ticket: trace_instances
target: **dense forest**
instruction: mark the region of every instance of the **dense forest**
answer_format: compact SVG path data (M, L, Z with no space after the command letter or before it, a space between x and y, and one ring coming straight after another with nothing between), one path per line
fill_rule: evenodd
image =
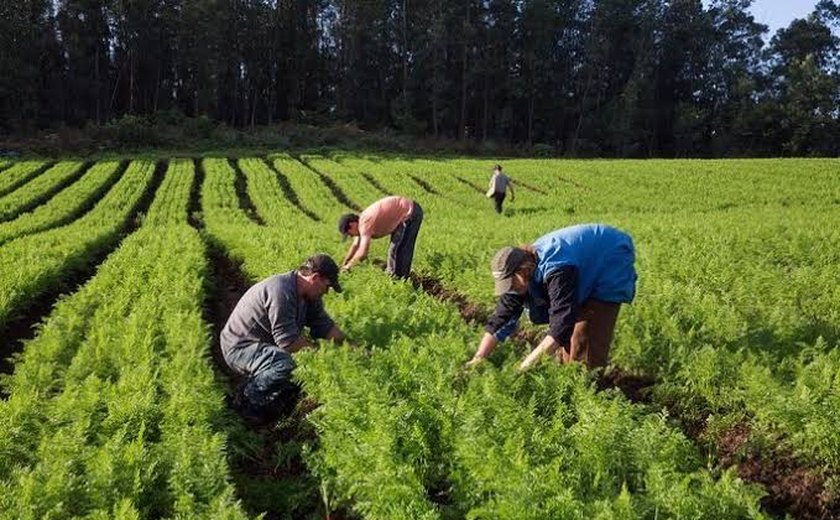
M0 132L10 134L64 126L102 125L125 117L165 114L204 118L234 127L250 127L285 122L316 124L348 122L367 130L389 128L417 136L550 147L561 154L637 157L768 155L837 155L840 151L840 9L832 0L821 0L811 14L772 34L749 13L751 0L551 0L0 0Z

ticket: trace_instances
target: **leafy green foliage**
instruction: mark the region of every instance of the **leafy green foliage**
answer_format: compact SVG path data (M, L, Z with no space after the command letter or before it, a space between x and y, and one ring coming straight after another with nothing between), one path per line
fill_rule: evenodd
M114 518L245 518L234 497L225 452L225 437L214 427L223 417L222 393L207 362L209 339L201 314L207 263L203 244L197 232L186 224L187 205L194 175L191 161L173 161L152 205L143 227L124 242L100 267L96 276L75 294L60 301L35 340L28 342L12 376L4 384L11 397L0 403L0 516L12 517L24 512L32 518L67 517ZM149 172L142 164L129 168L124 181Z
M115 241L150 185L155 164L145 161L134 161L123 176L91 211L71 224L32 235L22 237L7 243L0 248L0 326L7 322L17 311L53 285L62 281L68 273L88 265L94 255L104 250Z
M74 180L80 172L83 163L76 161L63 161L53 166L30 182L5 196L0 199L0 221L7 220L23 212L33 208L48 198L53 194Z
M77 181L42 205L29 212L21 214L17 218L0 224L0 244L15 238L47 229L54 226L66 223L78 215L82 209L102 195L119 171L117 161L106 161L95 164Z

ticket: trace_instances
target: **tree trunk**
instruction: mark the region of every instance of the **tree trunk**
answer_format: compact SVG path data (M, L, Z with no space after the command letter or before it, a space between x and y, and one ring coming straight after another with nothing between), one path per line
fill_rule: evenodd
M467 70L468 48L468 34L469 28L470 6L467 2L466 9L466 13L464 25L462 55L462 73L461 96L460 123L459 134L460 139L463 140L467 138L466 125L466 105L467 83Z

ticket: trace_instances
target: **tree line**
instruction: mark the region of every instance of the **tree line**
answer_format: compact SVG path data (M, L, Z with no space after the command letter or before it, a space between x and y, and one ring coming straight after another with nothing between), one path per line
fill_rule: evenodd
M838 155L840 144L840 9L835 1L821 0L811 14L772 34L750 14L748 0L635 0L0 0L0 128L7 133L66 125L102 124L124 116L174 113L207 118L236 127L252 127L286 121L309 123L352 122L364 129L393 128L413 135L547 147L561 154L627 157L767 155Z

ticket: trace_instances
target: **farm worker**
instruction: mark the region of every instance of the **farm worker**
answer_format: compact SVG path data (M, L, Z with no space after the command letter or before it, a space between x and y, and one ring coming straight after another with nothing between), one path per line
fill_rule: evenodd
M548 335L522 362L519 369L524 371L544 353L554 354L559 362L581 361L591 368L605 366L621 303L630 303L634 298L637 275L634 267L635 253L631 236L617 229L603 224L586 224L559 229L543 236L531 245L501 248L491 261L491 271L495 281L495 292L500 298L493 315L488 319L483 337L477 351L467 366L473 366L488 356L499 342L503 341L516 330L523 308L527 306L531 322L539 324L549 323Z
M220 335L221 351L226 364L237 374L244 375L246 379L239 395L235 396L234 403L242 415L256 422L266 422L281 411L289 411L296 400L298 389L290 378L294 365L292 354L315 343L303 335L303 327L309 327L312 338L326 338L338 343L345 339L345 335L335 324L325 310L322 298L330 288L341 293L338 267L332 258L322 253L310 257L296 270L270 277L250 287L236 305Z
M398 278L405 278L409 277L418 232L423 220L423 210L417 202L403 196L389 196L374 202L359 215L353 214L345 214L338 220L338 228L344 239L348 236L355 237L342 263L342 268L347 271L367 257L371 240L390 235L391 242L388 253L387 272Z
M498 214L502 214L502 205L506 195L506 190L509 188L511 192L511 201L515 201L515 193L511 182L508 176L502 173L502 165L496 164L493 171L486 196L494 199L495 209Z

